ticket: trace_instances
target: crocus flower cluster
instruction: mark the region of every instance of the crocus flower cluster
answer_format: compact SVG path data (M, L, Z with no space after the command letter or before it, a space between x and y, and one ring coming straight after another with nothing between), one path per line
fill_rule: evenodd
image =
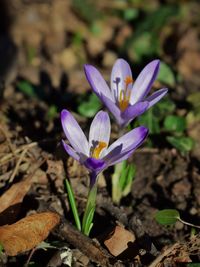
M63 129L69 144L62 140L63 145L67 153L82 164L89 170L90 176L90 187L83 219L81 224L73 195L70 187L70 183L67 182L67 187L69 198L77 228L88 236L93 224L93 219L95 207L97 188L97 175L108 167L116 164L129 158L134 151L142 144L148 134L148 129L143 126L139 126L120 137L113 143L109 146L111 128L110 119L107 112L99 111L94 118L91 124L89 132L89 138L87 139L78 123L71 113L67 110L61 111L61 121ZM90 65L85 65L85 70L86 76L93 90L108 109L114 116L120 127L125 127L131 121L159 101L167 92L166 87L157 91L150 96L147 96L158 73L159 67L159 60L155 60L148 64L142 71L134 83L129 63L122 59L118 59L114 65L112 70L110 88L96 68ZM120 192L113 187L113 192ZM112 200L120 200L121 196ZM114 182L117 186L120 184L118 179L118 183ZM117 179L121 178L118 174Z
M97 175L102 171L109 166L116 164L122 161L127 159L134 151L138 146L140 146L145 139L148 133L148 129L142 126L136 128L127 133L114 142L113 144L109 146L111 124L110 126L110 120L107 112L99 111L94 118L91 124L89 134L89 140L88 140L77 122L68 110L63 110L61 114L61 120L63 129L65 134L67 138L71 145L69 145L63 141L63 145L67 153L76 160L83 164L90 170L91 176L91 186L95 183Z
M85 72L87 79L91 86L93 90L100 99L105 105L110 112L112 113L118 124L122 127L126 126L129 123L135 118L143 113L151 107L161 99L167 92L167 88L160 89L151 95L147 96L158 74L159 70L159 60L155 60L149 63L142 71L134 82L132 77L132 73L129 64L123 59L118 59L115 63L113 67L111 75L110 88L109 87L100 73L94 66L88 65L84 65Z
M111 127L108 113L101 111L97 113L91 124L89 134L89 140L88 140L77 122L68 110L62 110L61 117L62 127L70 145L63 141L63 145L67 153L76 160L87 167L91 175L91 184L94 184L98 174L109 166L116 164L128 158L133 153L135 149L143 143L148 133L148 129L142 126L136 128L127 133L109 146L110 132ZM118 59L115 63L112 70L111 76L110 89L98 70L94 67L90 65L84 65L86 76L93 90L100 99L114 116L120 127L124 127L135 118L140 115L160 100L167 92L167 88L160 89L151 95L147 96L157 76L159 69L159 60L155 60L149 63L141 72L135 82L133 81L132 74L129 64L124 59Z

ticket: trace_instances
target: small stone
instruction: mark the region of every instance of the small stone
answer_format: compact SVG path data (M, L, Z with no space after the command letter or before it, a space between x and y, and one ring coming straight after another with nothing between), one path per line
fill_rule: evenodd
M178 230L182 230L184 228L184 224L179 221L178 220L175 224L175 228Z
M194 207L192 207L189 212L191 215L196 215L198 212L196 208Z

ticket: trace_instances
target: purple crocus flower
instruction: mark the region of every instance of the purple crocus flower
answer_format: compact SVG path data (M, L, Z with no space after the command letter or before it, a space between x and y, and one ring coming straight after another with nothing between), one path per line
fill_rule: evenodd
M113 67L111 75L110 89L104 79L98 70L94 66L90 65L86 65L84 66L86 77L92 88L96 94L114 116L118 124L122 127L126 126L127 124L135 118L140 115L156 103L167 93L168 89L164 88L157 91L146 98L156 78L159 71L159 60L155 60L151 62L142 70L137 79L133 83L132 73L129 64L123 59L117 59Z
M94 185L97 175L107 167L115 164L127 159L134 151L137 147L141 145L145 139L148 133L148 129L142 126L136 128L127 133L121 137L108 147L109 143L111 126L109 117L107 112L99 111L94 118L91 124L89 134L89 142L85 135L77 122L70 112L64 109L61 113L61 120L63 129L66 136L70 144L70 145L67 144L62 140L64 148L68 154L76 160L85 165L89 170L92 178L91 184Z

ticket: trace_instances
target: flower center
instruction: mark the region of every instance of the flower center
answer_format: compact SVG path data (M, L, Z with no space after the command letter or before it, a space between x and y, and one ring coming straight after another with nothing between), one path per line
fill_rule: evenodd
M133 83L133 81L132 77L128 76L127 76L124 81L125 83L125 89L120 91L119 100L118 98L118 103L119 107L122 112L125 111L129 104L131 94L131 90L128 87L129 85Z
M107 147L107 144L105 142L101 141L99 141L93 150L91 154L93 155L90 155L94 158L98 159L100 155L100 153L101 153L103 149Z

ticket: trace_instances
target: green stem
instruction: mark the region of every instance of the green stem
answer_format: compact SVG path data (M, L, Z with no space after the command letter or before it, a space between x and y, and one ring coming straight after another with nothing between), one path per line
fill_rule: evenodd
M189 223L183 220L179 217L177 219L181 222L186 225L200 229L200 226L192 224L193 223Z
M112 199L115 204L119 204L122 196L122 193L120 189L119 182L121 174L121 172L123 168L123 162L119 162L121 163L116 164L114 168L114 172L112 176Z
M92 228L93 224L93 220L96 204L97 187L97 183L96 181L97 177L96 175L94 179L94 174L91 174L91 176L92 176L90 180L91 182L90 187L90 191L89 189L88 196L85 211L83 216L82 225L82 232L86 235L88 236Z
M119 162L121 163L116 164L114 168L114 172L111 178L112 184L112 199L114 203L118 205L119 204L122 197L122 193L119 186L119 182L121 174L123 167L123 162ZM126 131L125 128L123 128L119 127L118 131L119 135L119 137L123 136L123 135L125 132Z

